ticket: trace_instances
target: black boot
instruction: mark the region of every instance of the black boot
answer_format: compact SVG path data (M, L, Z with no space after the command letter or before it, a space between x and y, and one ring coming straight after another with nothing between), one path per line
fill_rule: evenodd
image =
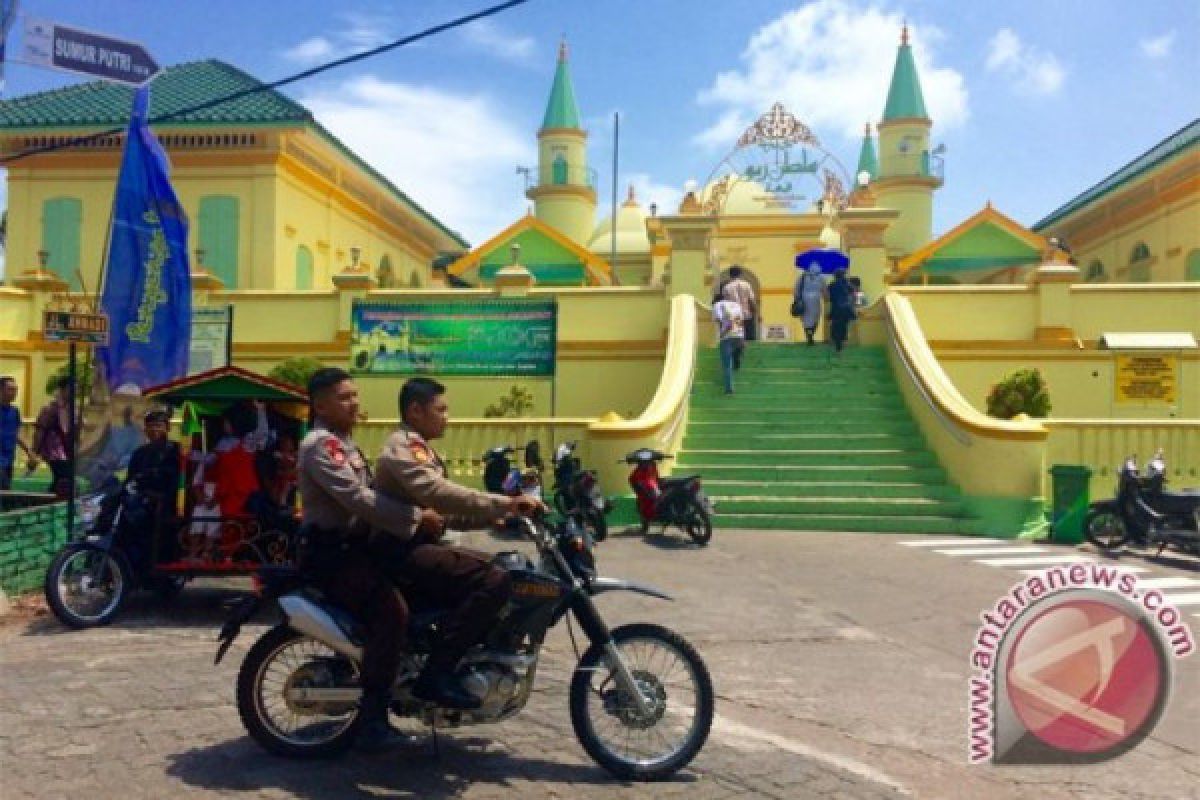
M441 707L453 709L468 710L478 709L481 705L481 700L466 690L458 679L449 669L426 667L413 686L412 693L416 698L434 703Z
M808 346L814 346L814 331L809 329L805 329L805 333L807 340Z
M420 738L397 730L391 726L388 720L388 696L370 692L365 692L360 703L360 716L355 744L356 749L368 753L380 753L401 747L411 747L420 744Z

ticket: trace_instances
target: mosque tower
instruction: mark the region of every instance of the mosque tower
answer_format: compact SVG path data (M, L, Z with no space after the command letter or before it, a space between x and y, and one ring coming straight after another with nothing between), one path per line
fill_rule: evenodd
M586 149L587 133L582 127L569 70L567 46L565 40L560 45L556 70L542 125L538 133L539 164L537 184L525 193L535 203L535 216L585 247L594 229L596 206L595 173L588 168Z
M934 169L929 146L931 121L927 113L909 39L908 28L904 25L882 120L879 125L878 175L872 185L879 206L897 209L901 214L885 235L884 240L889 256L893 258L903 257L929 242L932 237L932 209L933 191L943 185L940 170Z
M865 126L863 141L860 150L857 167L854 176L856 183L863 172L867 173L869 181L875 181L879 175L879 164L869 121Z

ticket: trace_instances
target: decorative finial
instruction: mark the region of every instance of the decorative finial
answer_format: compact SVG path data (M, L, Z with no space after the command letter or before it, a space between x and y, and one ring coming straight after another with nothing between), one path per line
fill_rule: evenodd
M558 55L558 61L561 63L566 62L568 58L568 45L564 34L561 39Z
M865 124L864 133L865 137L870 137L872 132L871 129L871 125L869 121Z
M909 32L907 23L906 19L903 24L902 30L901 43L902 46L909 46Z
M624 204L626 206L633 206L637 205L637 202L634 185L631 183L628 188L627 198Z

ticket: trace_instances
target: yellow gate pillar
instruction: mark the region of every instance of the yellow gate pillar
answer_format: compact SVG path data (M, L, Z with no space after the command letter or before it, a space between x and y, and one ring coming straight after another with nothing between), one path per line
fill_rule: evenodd
M890 270L884 240L885 233L899 216L900 212L894 209L871 207L850 207L840 211L835 225L841 235L843 247L850 260L850 274L859 277L869 302L873 303L883 295Z
M1080 271L1077 267L1067 263L1046 263L1034 270L1031 277L1037 296L1037 318L1034 339L1039 342L1075 345L1076 338L1072 323L1071 285L1079 281Z
M660 223L670 243L670 254L663 277L669 299L681 294L690 294L704 304L710 303L713 277L709 268L710 241L717 222L715 217L701 214L693 195L689 193L692 203L685 198L679 215L659 217Z

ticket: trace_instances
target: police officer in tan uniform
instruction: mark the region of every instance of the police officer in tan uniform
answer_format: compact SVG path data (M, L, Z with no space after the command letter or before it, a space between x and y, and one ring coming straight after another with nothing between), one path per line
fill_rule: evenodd
M480 706L479 699L465 690L454 671L463 654L481 639L512 592L508 572L492 565L488 554L439 543L444 527L439 531L422 533L410 541L376 535L372 538L371 551L394 579L408 582L423 596L453 610L441 626L441 634L413 690L414 695L446 707L469 709ZM508 514L527 514L544 506L535 498L494 495L459 486L448 480L445 465L428 442L442 436L449 418L444 386L428 378L413 378L400 391L399 405L404 427L389 437L377 462L376 488L384 494L442 514L449 525L458 528L483 527Z
M378 752L412 740L391 728L387 718L390 695L408 623L408 607L387 576L373 565L367 549L367 534L373 529L398 542L409 541L421 527L421 510L372 490L368 463L350 437L359 412L358 391L349 374L338 368L323 368L312 375L308 387L314 418L313 428L304 439L298 451L298 482L303 504L305 532L311 545L305 564L330 598L363 621L367 632L363 646L361 718L356 743L360 749Z

